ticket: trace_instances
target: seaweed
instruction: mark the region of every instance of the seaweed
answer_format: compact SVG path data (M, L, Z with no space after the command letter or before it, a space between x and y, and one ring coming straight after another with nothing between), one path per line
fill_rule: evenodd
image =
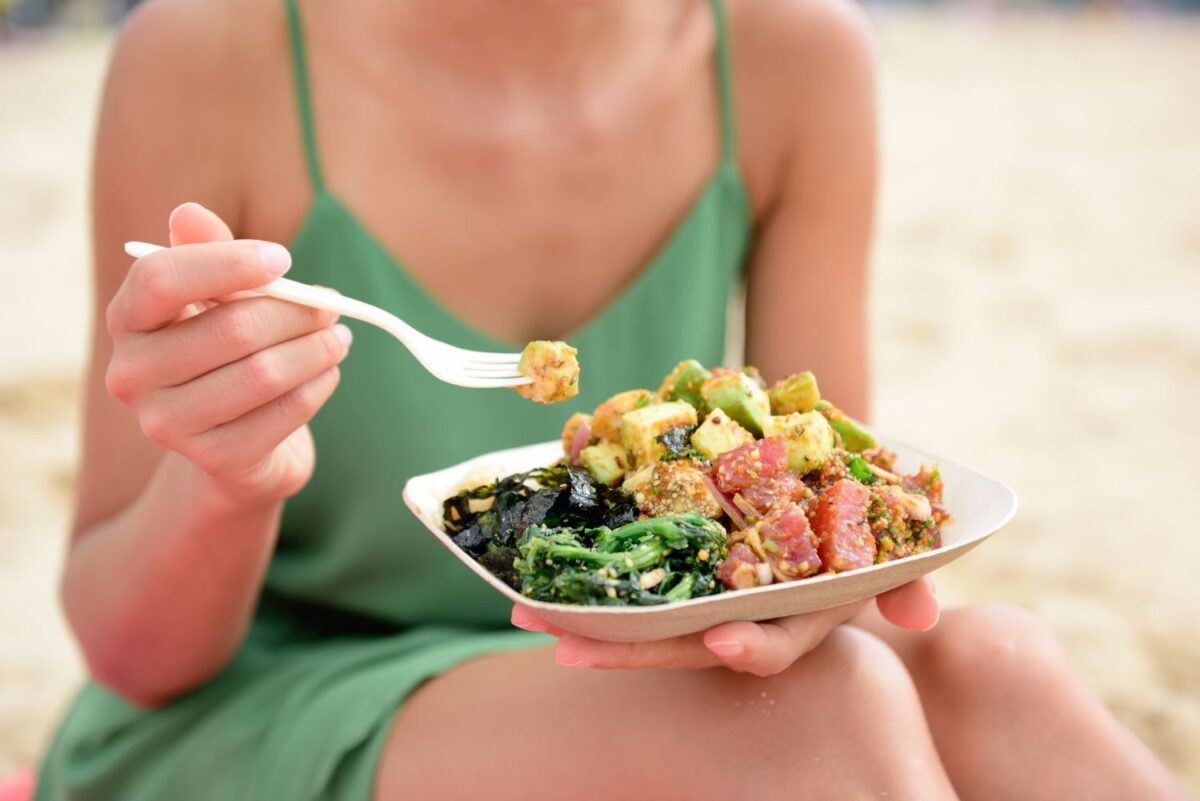
M455 544L513 587L518 585L512 566L517 542L528 528L540 525L586 529L613 528L627 524L636 518L637 510L633 500L619 490L597 482L586 469L560 464L511 475L490 484L462 491L446 500L443 505L443 519L446 530Z
M514 565L519 556L519 551L513 546L497 546L493 544L489 544L484 552L478 557L477 561L494 575L515 589L520 587L520 576Z
M691 446L690 438L696 427L692 426L678 426L668 430L655 439L666 448L667 452L659 461L673 461L681 459L699 459L708 460L702 454Z

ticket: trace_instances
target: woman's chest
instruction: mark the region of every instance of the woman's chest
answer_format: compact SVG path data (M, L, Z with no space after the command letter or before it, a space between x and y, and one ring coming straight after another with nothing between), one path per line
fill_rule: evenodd
M501 340L516 341L559 336L580 326L636 279L701 197L722 162L719 94L710 59L697 59L694 74L675 76L672 90L637 94L604 104L548 109L513 105L451 111L414 93L386 102L378 91L337 80L338 91L320 91L339 76L332 74L312 92L317 160L328 189L417 282L451 311ZM304 153L298 146L269 148L252 168L263 176L248 182L247 211L252 235L288 240L306 214L312 192L304 191ZM287 131L278 130L276 141L288 142ZM297 191L280 191L281 182Z

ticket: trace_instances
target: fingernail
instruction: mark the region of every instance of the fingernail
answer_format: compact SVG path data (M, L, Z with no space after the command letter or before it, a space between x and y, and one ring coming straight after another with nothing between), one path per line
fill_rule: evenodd
M928 584L928 588L931 593L936 593L936 583L931 575L926 575L925 578Z
M518 622L514 620L512 623L514 626L527 631L542 633L548 633L549 630L539 622L532 620L522 620Z
M723 658L732 658L742 655L745 651L745 647L741 642L735 641L718 641L707 644L708 649L717 656Z
M347 347L351 344L353 337L351 330L345 325L340 323L333 326L334 332L343 346Z
M581 668L588 667L589 664L581 660L564 659L556 654L555 659L557 663L563 666L573 668Z
M258 252L261 259L268 272L276 276L284 274L290 267L292 262L290 254L284 246L274 243L259 243Z
M174 221L178 213L180 213L185 207L193 206L202 210L207 210L202 205L194 201L186 201L173 209L168 218L168 227L169 233L173 232Z

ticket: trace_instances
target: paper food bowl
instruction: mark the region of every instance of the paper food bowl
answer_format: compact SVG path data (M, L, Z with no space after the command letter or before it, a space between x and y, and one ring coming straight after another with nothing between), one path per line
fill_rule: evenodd
M1011 520L1018 506L1014 491L1002 483L941 458L934 457L882 436L878 441L897 454L897 470L912 473L923 463L938 465L945 483L944 504L955 521L942 529L942 546L934 551L850 571L709 596L658 606L580 606L534 601L514 591L458 547L442 529L443 501L464 487L488 483L506 475L553 463L563 455L559 440L486 454L442 470L414 477L407 482L402 495L410 510L463 565L514 603L528 607L546 621L566 631L597 639L620 642L650 641L700 631L719 624L739 620L759 621L819 610L873 597L929 573L966 554Z

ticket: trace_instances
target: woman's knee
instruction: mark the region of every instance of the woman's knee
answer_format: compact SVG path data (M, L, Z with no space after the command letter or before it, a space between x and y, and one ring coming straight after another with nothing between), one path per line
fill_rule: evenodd
M831 632L821 644L796 665L795 672L806 675L798 677L798 682L811 688L814 682L831 685L828 690L851 699L862 699L865 705L888 697L902 701L908 699L917 702L912 679L903 663L893 650L875 636L856 627L842 626Z
M822 750L834 756L837 777L845 783L836 790L830 786L831 798L874 797L881 792L894 799L929 799L952 798L949 785L931 739L914 683L902 661L892 649L872 634L845 625L833 631L821 645L780 678L785 679L780 702L791 704L798 712L807 713L797 730L778 734L807 743L810 750L818 742ZM796 763L806 771L815 768L815 763ZM812 786L806 782L792 787Z
M813 651L807 664L801 662L795 691L811 694L816 690L836 705L833 711L846 724L842 729L858 742L878 738L881 743L900 729L923 729L926 725L914 681L905 665L893 650L876 636L855 627L843 626L832 632L817 650Z
M1027 692L1039 684L1063 674L1068 669L1065 655L1047 626L1033 614L1013 606L1002 604L989 604L957 610L944 616L942 621L924 638L914 676L920 684L937 687L941 692L953 692L957 689L975 698L1019 684Z

